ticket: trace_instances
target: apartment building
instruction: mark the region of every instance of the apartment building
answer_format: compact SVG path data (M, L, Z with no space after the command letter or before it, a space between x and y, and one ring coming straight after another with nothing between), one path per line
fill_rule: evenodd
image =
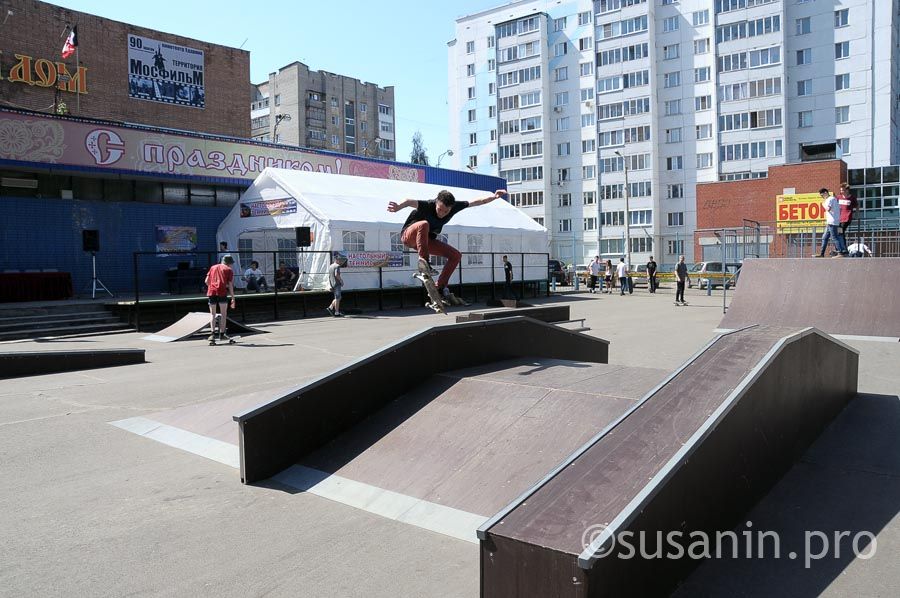
M250 112L252 137L258 140L393 160L396 155L394 87L380 87L376 84L324 71L314 71L301 62L294 62L269 75L269 80L253 86Z
M575 0L569 1L523 0L457 19L456 38L449 43L449 97L451 144L457 165L508 179L511 201L549 229L553 256L579 264L598 254L610 259L625 255L627 238L633 264L654 255L660 263L673 264L682 253L693 259L691 241L696 225L696 183L766 177L768 166L841 157L852 168L871 168L899 163L900 155L900 71L897 64L898 0Z

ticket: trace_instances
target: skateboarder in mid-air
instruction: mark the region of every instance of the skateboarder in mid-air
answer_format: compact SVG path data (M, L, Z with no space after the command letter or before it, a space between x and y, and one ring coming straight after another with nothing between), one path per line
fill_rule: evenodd
M486 204L507 194L507 190L498 190L491 196L469 202L456 200L450 191L442 190L434 200L420 200L408 199L400 203L390 202L387 209L393 213L409 207L414 208L404 224L401 233L401 239L405 246L416 250L418 254L418 269L422 274L432 276L438 273L430 267L429 260L431 254L445 257L447 261L441 272L436 285L441 296L447 303L456 303L460 301L451 294L447 285L461 258L460 252L448 244L436 239L444 225L457 213L467 208Z
M232 266L234 259L230 254L224 254L221 259L221 263L212 266L207 274L205 281L211 318L211 333L208 339L210 345L215 345L218 336L218 341L227 340L230 344L234 341L226 334L227 322L228 297L229 293L231 297L230 307L235 309L235 295L233 283L234 273Z

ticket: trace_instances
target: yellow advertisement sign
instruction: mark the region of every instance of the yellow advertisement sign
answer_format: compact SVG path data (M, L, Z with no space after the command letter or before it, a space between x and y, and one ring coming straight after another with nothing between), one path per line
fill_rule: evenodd
M825 225L825 218L826 210L823 205L822 197L817 193L806 193L802 194L776 195L776 215L777 229L779 233L808 233L823 229Z

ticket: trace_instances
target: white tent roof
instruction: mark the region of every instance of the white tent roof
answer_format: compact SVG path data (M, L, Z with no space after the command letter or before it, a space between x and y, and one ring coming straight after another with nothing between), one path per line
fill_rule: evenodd
M407 199L426 200L434 199L442 189L452 192L457 201L470 201L490 196L490 192L414 182L282 169L266 168L243 194L239 203L262 200L294 198L325 226L341 228L342 223L379 223L396 224L398 229L410 214L410 208L394 213L387 212L387 202L392 201L400 202ZM455 229L476 228L510 229L521 231L546 232L544 228L520 210L500 199L486 205L460 212L444 227L444 232L451 232ZM278 229L294 227L297 214L287 214L271 217ZM268 217L252 218L255 226L260 226Z

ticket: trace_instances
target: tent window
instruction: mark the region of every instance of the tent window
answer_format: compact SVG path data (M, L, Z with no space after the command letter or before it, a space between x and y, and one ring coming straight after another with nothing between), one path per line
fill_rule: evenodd
M278 256L278 261L284 261L287 267L298 267L297 252L297 248L295 239L277 238Z
M242 238L238 240L238 250L240 263L243 268L247 268L252 260L253 258L253 241L249 238Z
M343 245L343 249L346 251L365 251L365 233L361 231L344 231L342 235Z
M390 251L393 252L406 252L407 250L401 239L401 232L395 232L390 234ZM410 266L410 254L404 253L403 262L402 262L404 266Z
M467 256L467 265L484 264L484 256L480 253L483 248L483 235L471 235L467 235L467 251L470 253Z

